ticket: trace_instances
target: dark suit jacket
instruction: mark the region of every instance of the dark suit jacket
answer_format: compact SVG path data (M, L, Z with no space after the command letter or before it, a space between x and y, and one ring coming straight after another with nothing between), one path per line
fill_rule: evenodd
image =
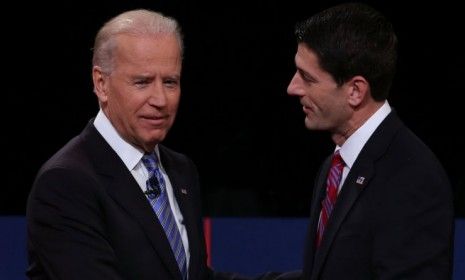
M323 165L315 183L311 209L309 230L304 267L304 279L334 280L339 279L349 280L378 279L451 279L453 239L453 210L451 188L445 172L434 155L399 119L393 111L385 119L370 138L359 154L345 181L327 225L322 242L318 250L315 249L315 236L322 200L325 195L325 182L330 163L328 158Z
M144 194L131 174L117 155L97 131L91 122L82 133L73 139L47 162L39 171L28 199L27 216L29 267L26 274L32 279L62 279L66 280L117 279L146 280L163 279L181 279L181 275L163 229ZM190 253L189 280L206 279L210 272L206 265L206 253L201 218L200 196L198 176L195 166L187 157L160 145L160 158L173 186L175 196L183 215L188 236Z

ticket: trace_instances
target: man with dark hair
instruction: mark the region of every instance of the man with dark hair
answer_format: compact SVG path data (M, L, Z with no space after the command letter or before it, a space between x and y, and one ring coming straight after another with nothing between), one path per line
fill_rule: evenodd
M299 97L305 116L305 124L308 129L329 131L335 146L334 153L323 163L315 182L311 207L308 238L302 279L320 280L353 279L451 279L452 270L453 230L453 207L450 182L439 161L427 146L405 126L387 100L395 72L397 39L390 22L376 10L364 4L350 3L336 6L323 11L311 17L296 28L298 47L295 57L296 71L287 89L289 95Z

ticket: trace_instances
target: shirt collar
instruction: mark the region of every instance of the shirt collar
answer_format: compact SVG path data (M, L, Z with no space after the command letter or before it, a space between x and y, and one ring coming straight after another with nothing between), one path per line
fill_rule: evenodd
M392 110L387 100L386 100L382 106L359 128L347 139L341 147L337 146L335 150L340 149L340 153L342 158L344 162L347 167L351 168L353 164L358 156L360 152L375 130Z
M129 170L133 170L140 161L144 155L144 151L134 146L123 139L116 130L102 110L100 109L94 121L94 125L97 130L111 147L118 155ZM154 149L160 159L158 148L158 145Z

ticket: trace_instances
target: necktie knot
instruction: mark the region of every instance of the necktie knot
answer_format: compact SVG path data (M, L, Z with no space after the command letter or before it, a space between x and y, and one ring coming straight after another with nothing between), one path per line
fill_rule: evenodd
M149 173L151 173L155 171L158 167L158 164L159 162L157 154L154 152L153 152L149 154L147 153L142 157L142 161L144 165L147 169Z
M148 179L146 183L146 190L144 193L152 199L159 195L162 192L164 192L165 184L164 180L159 168L159 162L157 154L153 152L149 154L143 154L142 161L148 172Z
M333 155L331 164L331 168L337 168L338 170L342 170L344 165L344 162L340 154L340 150L337 150Z

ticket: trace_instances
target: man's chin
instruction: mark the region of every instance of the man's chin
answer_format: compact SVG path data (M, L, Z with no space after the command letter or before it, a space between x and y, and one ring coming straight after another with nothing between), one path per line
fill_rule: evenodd
M314 124L307 118L305 118L305 127L309 130L315 130L316 128Z

